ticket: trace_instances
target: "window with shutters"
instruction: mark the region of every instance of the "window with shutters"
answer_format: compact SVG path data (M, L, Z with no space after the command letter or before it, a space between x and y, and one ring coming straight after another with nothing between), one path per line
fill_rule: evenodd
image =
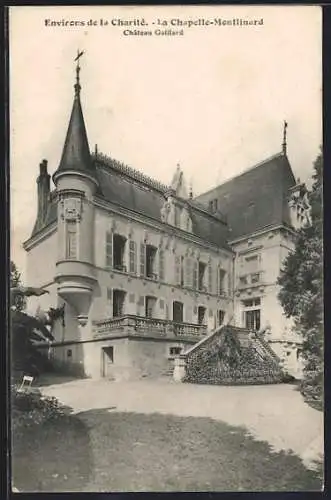
M205 280L205 275L206 267L207 267L205 263L199 261L198 264L198 289L202 291L206 291Z
M146 275L148 278L157 279L156 266L156 262L157 248L151 245L146 245Z
M178 323L182 323L183 321L184 312L184 307L183 303L178 301L174 301L173 304L173 321Z
M70 259L73 260L77 259L77 225L76 221L67 221L66 228L66 259Z
M203 306L199 306L198 309L198 324L201 325L206 324L206 308Z
M125 263L125 257L126 239L125 237L119 234L114 234L113 237L113 268L120 271L124 272L128 271L127 270Z
M106 234L105 258L105 261L106 269L111 269L112 267L112 249L113 235L111 231L107 231Z
M121 290L113 290L113 317L119 317L123 316L124 312L124 308L126 295L126 292Z
M150 296L146 296L145 299L145 317L148 318L154 318L155 316L155 310L157 299L154 297Z
M160 249L159 252L159 279L160 281L164 281L165 279L165 267L164 254L164 250Z
M137 272L136 257L136 243L134 240L130 240L129 245L129 272L134 274Z

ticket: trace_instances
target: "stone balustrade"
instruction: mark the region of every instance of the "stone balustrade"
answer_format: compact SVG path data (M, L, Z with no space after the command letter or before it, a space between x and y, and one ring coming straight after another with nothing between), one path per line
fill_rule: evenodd
M207 326L188 323L179 323L167 320L152 318L148 318L132 315L126 315L119 317L111 318L104 320L93 322L94 332L94 337L113 335L120 333L134 335L150 335L164 337L197 337L197 341L203 336L207 335Z

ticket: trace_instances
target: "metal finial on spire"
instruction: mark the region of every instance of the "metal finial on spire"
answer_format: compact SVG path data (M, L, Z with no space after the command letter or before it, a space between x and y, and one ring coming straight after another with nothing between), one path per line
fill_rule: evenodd
M80 68L79 61L80 57L84 54L84 51L80 51L78 48L77 53L77 55L74 61L77 61L76 68L76 82L74 86L75 92L75 96L79 96L80 90L81 90L79 74L80 72Z
M287 130L288 124L284 119L283 132L283 139L282 150L284 155L288 154L287 153Z

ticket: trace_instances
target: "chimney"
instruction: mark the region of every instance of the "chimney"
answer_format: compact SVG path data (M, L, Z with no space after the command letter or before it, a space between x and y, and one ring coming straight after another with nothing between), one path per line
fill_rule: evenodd
M37 220L41 226L45 222L47 211L50 192L50 176L47 170L47 160L44 159L40 164L40 171L39 175L37 179L38 193L38 209Z

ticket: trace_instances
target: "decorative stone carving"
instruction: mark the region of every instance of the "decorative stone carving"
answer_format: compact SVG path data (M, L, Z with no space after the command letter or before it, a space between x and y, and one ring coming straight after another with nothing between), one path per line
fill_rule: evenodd
M185 231L192 232L192 223L190 215L188 210L185 206L182 210L181 214L180 227Z
M60 203L60 215L62 220L71 221L75 221L79 222L81 220L82 208L82 202L81 198L63 198Z
M163 205L161 209L161 221L167 223L168 221L168 217L170 210L170 204L167 200Z

